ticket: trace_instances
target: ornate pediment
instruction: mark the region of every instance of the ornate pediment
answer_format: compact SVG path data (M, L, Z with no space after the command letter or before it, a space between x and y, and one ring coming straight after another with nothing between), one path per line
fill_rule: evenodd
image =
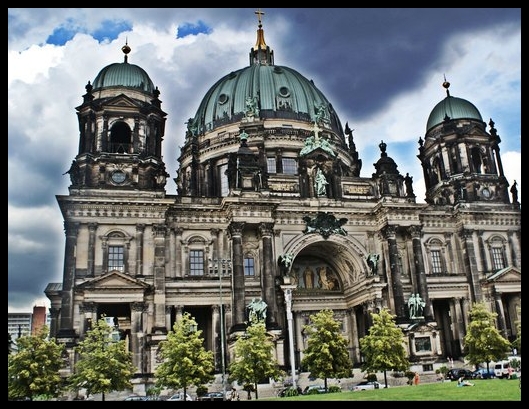
M102 105L103 105L107 107L124 107L141 108L141 105L136 101L129 97L124 94L121 94L117 96L109 99L105 101Z
M150 285L131 276L117 271L113 271L88 280L84 282L76 287L77 290L118 290L135 291L139 290L143 291L150 288Z
M492 283L512 282L514 281L516 282L521 281L521 272L517 267L510 266L496 272L486 278L487 282Z

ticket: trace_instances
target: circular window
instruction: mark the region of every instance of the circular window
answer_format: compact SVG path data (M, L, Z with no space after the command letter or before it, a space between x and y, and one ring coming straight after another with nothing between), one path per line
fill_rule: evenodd
M111 177L113 182L119 184L123 183L124 182L126 178L126 174L124 172L120 171L115 171L112 175Z
M225 94L221 94L218 98L219 105L220 104L224 104L228 101L229 97Z
M280 95L283 97L288 97L290 96L290 92L288 88L283 86L279 90Z

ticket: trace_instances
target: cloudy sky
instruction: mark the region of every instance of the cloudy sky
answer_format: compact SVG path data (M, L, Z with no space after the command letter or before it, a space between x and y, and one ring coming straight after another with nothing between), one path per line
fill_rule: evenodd
M171 180L166 187L169 194L176 194L175 177L187 119L194 116L204 94L219 79L232 71L249 66L249 49L255 44L257 25L256 8L209 9L59 8L10 8L8 16L8 312L31 312L33 305L49 305L43 292L48 282L61 282L64 252L63 220L55 196L68 194L69 176L64 174L77 153L79 132L75 108L81 104L86 85L108 64L123 61L122 46L127 42L130 47L129 62L144 67L161 93L162 109L168 113L163 153ZM356 146L363 163L361 176L370 178L380 154L378 145L382 139L387 145L387 153L397 162L400 174L411 174L418 202L424 202L424 183L418 158L418 138L423 137L429 112L447 95L441 85L445 77L451 84L450 95L470 100L476 106L487 124L492 117L501 139L501 157L509 184L517 181L521 202L521 9L367 9L308 8L296 9L264 9L263 24L266 42L274 51L275 64L292 68L313 81L333 105L345 127L346 121L354 132Z

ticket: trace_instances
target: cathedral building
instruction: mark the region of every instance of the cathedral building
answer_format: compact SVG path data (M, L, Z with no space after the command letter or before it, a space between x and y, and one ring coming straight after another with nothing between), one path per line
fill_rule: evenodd
M448 81L443 83L446 94L424 119L425 131L411 160L421 161L426 191L425 203L417 203L411 175L402 175L391 155L391 145L377 141L381 154L370 177L359 176L363 165L347 121L344 127L332 104L314 84L294 69L275 64L273 51L266 42L260 13L255 43L249 51L249 65L225 75L210 87L187 126L184 143L179 150L177 174L171 179L161 155L167 113L163 111L159 90L145 70L129 61L130 46L123 46L123 61L104 66L86 86L81 104L75 108L79 124L78 152L71 164L69 193L56 197L64 219L65 237L63 281L49 284L44 291L51 302L51 335L67 345L65 377L74 369L74 347L100 316L110 317L133 355L137 385L152 382L159 344L184 312L189 312L197 322L207 349L214 351L218 373L233 359L233 343L247 325L251 305L260 304L279 364L299 369L308 340L303 330L311 315L323 309L332 309L349 344L351 364L358 367L363 359L358 343L372 325L371 314L387 307L402 330L411 362L428 371L436 363L464 356L463 341L469 323L468 312L474 302L484 302L490 311L497 313L497 329L511 341L517 336L516 324L521 318L521 210L516 191L504 175L500 154L500 137L491 118L487 123L471 101L451 95ZM176 183L177 195L166 194L166 183Z

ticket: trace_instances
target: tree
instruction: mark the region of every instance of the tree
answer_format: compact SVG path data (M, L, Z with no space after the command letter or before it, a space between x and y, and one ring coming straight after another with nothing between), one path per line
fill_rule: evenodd
M12 338L11 333L8 332L8 355L10 355L12 353L13 349L13 342Z
M74 374L69 377L70 388L76 391L82 388L86 389L87 396L96 393L101 393L103 402L105 399L105 394L111 391L120 391L132 388L131 379L137 369L132 363L132 355L126 348L126 341L113 339L114 328L108 324L103 316L96 323L91 330L87 331L84 340L80 342L75 349L78 354L79 358L75 366Z
M187 396L187 388L194 385L199 386L209 382L213 380L214 360L213 352L205 349L203 337L201 337L202 331L197 329L197 323L187 312L182 315L181 319L174 323L173 330L169 332L165 341L160 342L160 347L159 356L163 361L157 368L155 374L157 378L156 385L162 387L167 387L175 389L183 388L183 396Z
M325 309L309 317L311 323L303 327L303 331L308 334L308 345L300 364L310 372L310 377L324 379L325 390L328 391L327 384L327 378L332 378L353 377L352 364L348 351L348 343L346 338L341 334L340 323L334 319L332 310Z
M282 375L273 353L274 346L267 333L264 320L255 320L248 325L245 334L236 340L234 348L234 361L229 366L230 380L236 380L240 385L244 385L244 390L246 390L250 399L252 390L255 391L255 396L258 400L258 392L257 385L262 379L269 378L276 380Z
M470 363L476 366L482 362L485 362L488 370L490 361L497 361L503 359L510 352L511 348L510 342L501 335L495 325L497 313L489 312L484 303L474 303L469 312L469 323L466 335L463 340L464 343L465 357Z
M362 370L369 372L383 371L384 375L384 384L387 389L387 370L402 371L408 370L409 366L408 355L403 342L404 336L403 331L395 324L395 316L390 313L387 309L383 309L378 313L371 313L373 324L369 329L367 335L360 339L360 350L365 360L362 366Z
M64 345L56 343L55 339L47 339L49 331L47 326L43 326L35 335L21 336L16 341L18 353L8 355L8 399L17 399L28 398L32 400L39 395L43 395L47 398L57 397L61 394L63 383L59 373L61 367L63 362L61 357L64 349Z

